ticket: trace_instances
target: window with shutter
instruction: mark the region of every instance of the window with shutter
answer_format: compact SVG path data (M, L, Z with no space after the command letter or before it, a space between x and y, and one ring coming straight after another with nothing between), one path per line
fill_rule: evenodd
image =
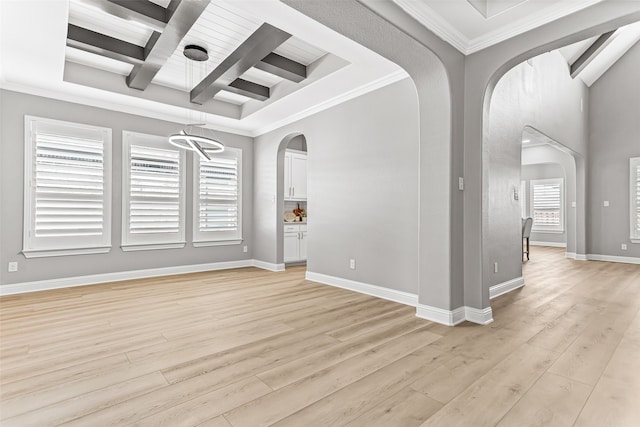
M564 232L564 211L563 188L563 179L546 179L544 180L531 180L531 191L532 195L531 200L533 223L532 231L543 232Z
M111 243L111 205L110 161L111 157L111 129L29 116L25 116L25 178L23 254L27 257L40 257L109 252Z
M630 228L631 232L630 236L632 243L640 243L640 157L630 158Z
M242 150L226 147L224 152L213 156L211 161L202 161L199 156L194 156L194 202L195 200L193 226L194 246L220 245L227 244L238 244L242 242L241 192L241 174Z
M185 243L184 206L185 181L184 176L184 151L172 147L164 137L127 132L123 132L123 139L123 226L122 247L124 251L183 247Z

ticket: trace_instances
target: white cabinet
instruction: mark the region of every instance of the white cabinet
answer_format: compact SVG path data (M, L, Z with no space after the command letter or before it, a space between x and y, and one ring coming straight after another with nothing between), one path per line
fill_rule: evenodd
M284 178L284 196L285 200L307 200L307 156L305 152L289 151L285 151Z
M307 224L284 224L284 262L290 262L305 261L307 258Z

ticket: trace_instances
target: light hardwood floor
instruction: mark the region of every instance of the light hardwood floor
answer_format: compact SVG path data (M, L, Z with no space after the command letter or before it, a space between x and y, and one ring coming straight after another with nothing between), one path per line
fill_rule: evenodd
M289 268L284 274L247 269L147 279L13 296L0 299L0 423L3 427L60 425L89 426L126 425L151 426L398 426L640 426L640 266L566 260L561 249L533 247L531 261L525 265L526 287L492 301L495 322L485 327L467 323L452 328L417 319L413 308L304 280L304 267Z

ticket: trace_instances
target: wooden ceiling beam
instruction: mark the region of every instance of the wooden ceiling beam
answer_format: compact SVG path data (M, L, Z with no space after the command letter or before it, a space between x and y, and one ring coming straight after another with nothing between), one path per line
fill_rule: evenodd
M173 0L167 8L168 20L162 33L155 32L145 47L145 59L143 63L135 66L126 80L128 86L140 90L146 89L156 75L175 51L182 40L209 4L209 0Z
M246 40L192 90L190 96L191 102L201 104L212 98L221 90L245 90L251 86L241 82L236 82L244 73L270 54L275 49L291 37L290 34L265 22ZM263 96L253 90L247 92L256 96ZM256 89L254 85L252 89Z

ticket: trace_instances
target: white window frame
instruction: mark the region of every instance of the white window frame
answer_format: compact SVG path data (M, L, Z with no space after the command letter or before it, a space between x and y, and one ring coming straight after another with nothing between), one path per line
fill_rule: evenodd
M565 229L565 199L564 178L552 178L550 179L545 179L531 180L529 185L530 187L530 204L529 209L530 215L534 220L532 227L532 232L543 233L564 233ZM547 226L536 224L535 219L534 186L540 184L560 184L560 226Z
M111 246L111 202L112 186L111 182L112 132L109 128L25 115L25 122L24 135L25 140L24 163L24 194L23 255L28 258L104 253L110 252ZM88 137L103 141L103 191L102 234L94 236L37 236L35 227L36 215L36 139L39 130L49 129L53 132L59 132L65 135L83 138Z
M630 158L630 239L632 243L640 243L640 231L637 224L638 218L638 212L640 209L640 201L638 198L638 194L640 191L640 184L637 179L638 170L640 167L640 157L636 157L634 158Z
M521 180L520 187L519 201L520 203L521 217L526 219L529 215L527 207L527 181L525 180Z
M242 226L243 221L242 212L243 184L242 175L243 166L242 161L242 149L230 147L225 147L224 153L218 154L213 154L212 157L218 156L223 157L236 156L238 167L237 171L238 177L238 208L237 212L238 220L238 229L234 232L204 232L199 230L200 192L200 169L201 159L199 155L194 154L193 169L193 214L192 218L193 224L193 247L232 245L240 244L243 241Z
M122 144L122 232L121 250L126 251L132 251L166 249L183 248L186 243L185 237L186 175L186 152L171 145L166 136L159 136L127 131L123 131ZM132 145L175 151L179 154L179 184L180 188L179 197L179 231L175 233L139 234L130 233L130 228L129 224L131 203L130 188L130 174L131 164L130 157Z

